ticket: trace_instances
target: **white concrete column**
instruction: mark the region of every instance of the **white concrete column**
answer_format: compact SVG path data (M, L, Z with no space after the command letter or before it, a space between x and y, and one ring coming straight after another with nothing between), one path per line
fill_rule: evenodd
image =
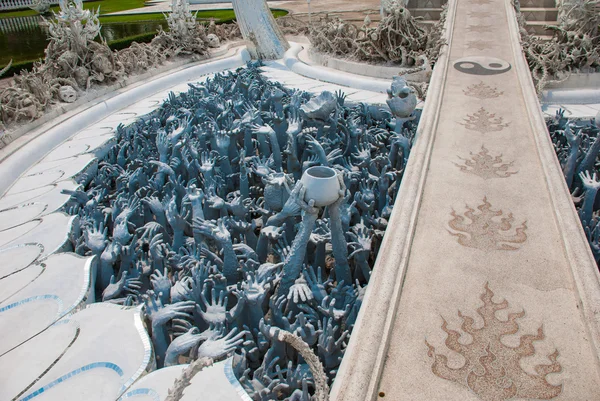
M249 43L248 49L253 58L267 60L282 58L286 50L290 47L283 34L277 25L267 5L266 0L232 0L233 6L242 35Z

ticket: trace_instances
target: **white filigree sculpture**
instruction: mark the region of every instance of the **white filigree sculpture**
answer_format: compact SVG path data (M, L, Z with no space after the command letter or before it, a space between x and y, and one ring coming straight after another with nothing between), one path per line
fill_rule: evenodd
M196 19L196 15L191 13L188 2L185 0L172 0L171 8L172 10L171 14L165 16L171 32L183 38L187 38L193 35L195 29L197 24Z
M550 40L543 39L531 34L527 31L525 19L520 11L519 1L515 0L514 5L517 11L517 18L519 23L522 46L531 71L536 90L540 93L549 83L565 81L572 72L600 72L600 14L597 9L600 5L600 0L563 0L559 5L558 25L546 27L554 33Z
M168 32L160 30L155 43L167 48L170 56L174 56L180 54L196 54L203 55L207 54L207 38L205 26L197 23L195 14L190 11L188 1L186 0L172 0L171 9L171 13L165 15L169 28Z
M40 14L44 14L49 12L51 4L50 0L33 0L31 5L27 6Z
M386 63L398 65L404 67L419 67L424 70L427 64L435 63L440 50L445 42L442 35L445 20L446 8L445 7L440 20L431 30L419 23L399 1L389 1L390 7L386 15L376 26L371 26L370 17L366 17L362 27L336 17L332 18L328 15L322 18L311 27L309 34L310 42L314 49L320 52L351 59L375 63Z
M113 53L100 36L100 41L94 40L100 35L99 11L83 10L82 0L60 0L60 12L54 14L52 19L43 19L43 24L48 27L49 41L43 62L36 63L31 71L24 71L17 75L10 86L0 91L0 117L4 124L35 119L40 117L47 106L59 100L66 101L75 101L74 96L85 90L94 82L111 82L122 76L123 68L116 60Z
M408 0L381 0L381 13L382 17L387 15L393 12L393 10L397 9L402 7L403 8L407 7L408 3Z
M161 64L168 58L182 55L208 57L208 47L219 47L221 41L239 37L239 30L236 24L228 24L216 25L212 20L207 27L196 22L196 18L190 11L186 0L172 0L172 13L166 17L170 28L168 32L160 30L151 43L133 43L127 48L120 51L112 51L100 34L99 10L84 10L82 0L60 0L60 11L53 14L53 18L43 20L43 24L48 27L49 41L43 61L35 64L31 71L23 71L15 76L10 86L0 90L0 129L10 124L33 120L42 116L48 106L59 101L72 103L93 84L111 84L129 75L139 73ZM0 76L9 69L10 65L0 71Z
M267 5L265 0L233 0L233 6L241 32L245 40L250 42L248 49L253 58L267 60L282 58L284 53L290 47L282 32L277 25L273 16Z

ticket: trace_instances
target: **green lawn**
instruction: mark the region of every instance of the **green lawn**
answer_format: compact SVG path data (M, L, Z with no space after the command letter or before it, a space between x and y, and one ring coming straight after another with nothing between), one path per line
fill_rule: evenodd
M144 7L145 0L101 0L97 1L93 1L83 2L84 9L96 8L100 7L101 14L105 14L110 13L132 9ZM0 12L0 18L4 18L26 16L37 15L36 11L28 9L29 10L21 10ZM51 10L55 11L59 11L59 6L51 6Z

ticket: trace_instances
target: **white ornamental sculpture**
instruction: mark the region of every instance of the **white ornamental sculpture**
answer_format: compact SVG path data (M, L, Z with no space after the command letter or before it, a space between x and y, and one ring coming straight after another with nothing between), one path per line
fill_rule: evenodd
M28 4L28 7L36 11L40 14L44 14L49 12L51 5L51 0L33 0L29 6Z
M237 21L244 39L251 43L248 49L253 58L265 60L269 60L282 58L286 50L290 47L283 34L277 25L274 18L269 9L265 0L233 0L232 4L236 15Z
M381 16L384 17L392 12L394 9L399 7L406 8L408 4L408 0L381 0Z

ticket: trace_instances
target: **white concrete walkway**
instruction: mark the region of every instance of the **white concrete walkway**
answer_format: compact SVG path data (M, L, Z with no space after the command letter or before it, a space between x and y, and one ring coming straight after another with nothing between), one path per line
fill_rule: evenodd
M419 128L419 138L413 148L400 193L356 325L332 391L332 400L457 401L549 400L588 401L599 400L600 376L600 276L577 216L546 128L520 44L513 6L509 0L451 0L449 11L448 50L437 63Z

